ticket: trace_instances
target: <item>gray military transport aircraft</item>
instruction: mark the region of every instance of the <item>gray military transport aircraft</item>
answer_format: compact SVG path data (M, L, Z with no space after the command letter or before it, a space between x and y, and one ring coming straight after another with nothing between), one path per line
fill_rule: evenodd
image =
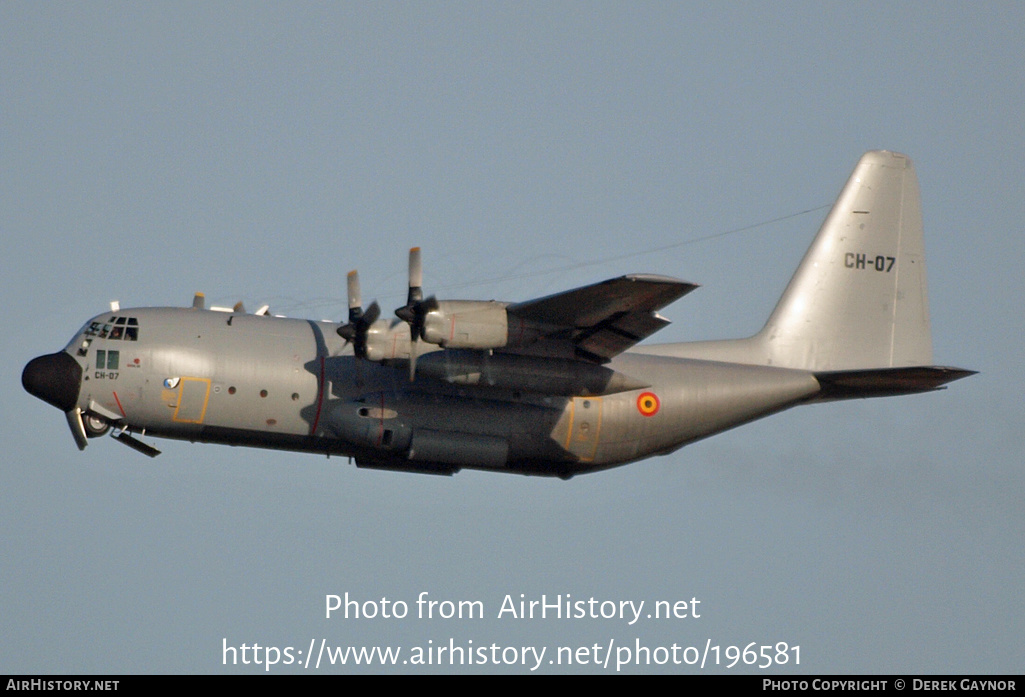
M113 309L91 318L62 351L32 359L22 373L25 390L63 411L79 449L109 430L118 440L152 457L160 452L137 435L348 456L364 467L447 474L466 468L568 477L671 452L694 441L800 404L933 391L974 371L933 365L918 182L910 158L894 152L874 151L863 155L762 331L745 339L634 346L669 323L657 312L697 286L671 277L635 274L520 303L423 298L420 249L410 251L408 300L393 319L382 318L376 301L363 310L356 271L348 276L349 318L345 325L271 316L265 308L248 315L242 306L207 309L199 293L190 308Z

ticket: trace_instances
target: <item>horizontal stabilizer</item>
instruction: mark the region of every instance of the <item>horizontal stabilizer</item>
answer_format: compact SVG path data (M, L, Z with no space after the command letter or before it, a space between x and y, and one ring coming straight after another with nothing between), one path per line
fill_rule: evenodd
M859 398L894 396L926 392L942 389L947 383L976 374L976 371L950 367L932 366L893 368L866 370L819 372L814 375L821 386L821 392L815 397L816 401Z

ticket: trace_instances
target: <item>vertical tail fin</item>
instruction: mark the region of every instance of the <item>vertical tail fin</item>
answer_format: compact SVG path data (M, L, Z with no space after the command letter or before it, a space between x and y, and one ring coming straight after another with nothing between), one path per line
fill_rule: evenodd
M885 151L867 152L859 161L764 328L752 339L772 365L819 371L831 371L930 365L933 359L927 297L922 223L918 182L911 160L906 155Z
M814 372L821 389L816 399L827 400L907 394L935 390L952 381L971 375L974 371L933 365L927 293L919 187L911 160L903 154L875 150L862 156L762 331L750 338L652 346L651 353L706 360L783 367Z

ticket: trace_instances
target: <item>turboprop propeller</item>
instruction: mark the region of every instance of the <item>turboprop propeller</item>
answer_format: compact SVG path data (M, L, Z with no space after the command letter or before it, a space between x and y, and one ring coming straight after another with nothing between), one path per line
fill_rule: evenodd
M438 308L438 302L434 296L423 300L422 281L422 261L421 250L418 246L409 250L409 275L407 301L405 305L395 310L396 316L408 324L410 328L410 344L409 377L411 383L415 378L416 361L418 356L418 341L423 335L426 316L429 312Z
M380 307L375 299L365 312L362 308L360 286L358 272L354 270L347 275L348 311L348 323L337 329L337 334L354 346L354 352L357 358L366 358L367 352L367 332L380 315Z

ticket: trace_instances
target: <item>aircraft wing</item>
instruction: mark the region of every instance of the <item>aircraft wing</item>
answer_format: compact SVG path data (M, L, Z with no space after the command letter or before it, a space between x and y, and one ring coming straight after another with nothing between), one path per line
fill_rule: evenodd
M624 276L533 300L509 305L506 309L511 323L516 319L546 327L545 337L528 352L550 355L571 355L598 363L604 363L670 323L656 312L699 286L666 276L637 274Z

